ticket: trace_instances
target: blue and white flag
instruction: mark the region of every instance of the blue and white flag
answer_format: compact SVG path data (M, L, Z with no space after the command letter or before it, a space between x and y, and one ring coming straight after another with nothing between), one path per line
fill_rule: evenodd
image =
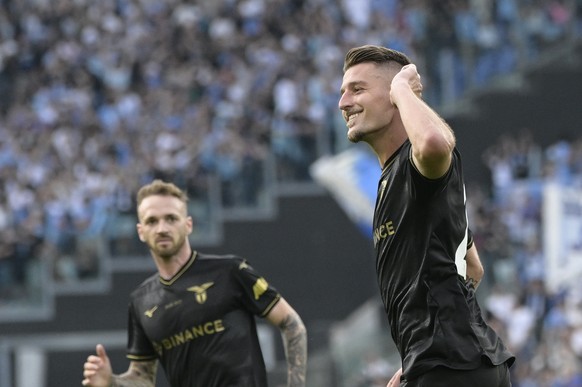
M381 170L377 158L371 152L358 148L351 148L336 155L322 157L314 162L310 168L311 175L314 180L328 190L348 216L366 236L372 238L373 229L372 225L374 209L377 193L378 182L380 178Z

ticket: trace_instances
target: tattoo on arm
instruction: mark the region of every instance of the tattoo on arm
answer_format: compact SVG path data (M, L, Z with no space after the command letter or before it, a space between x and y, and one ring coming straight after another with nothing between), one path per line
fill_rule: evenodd
M473 278L467 276L465 283L467 286L468 287L474 290L476 290L476 289L478 285L480 283Z
M154 387L156 378L157 366L158 365L157 360L152 361L138 362L131 362L129 370L123 374L119 375L114 375L112 382L111 387Z
M284 345L288 367L288 387L305 387L307 361L307 335L305 327L299 316L295 313L291 313L283 320L279 326L282 332Z

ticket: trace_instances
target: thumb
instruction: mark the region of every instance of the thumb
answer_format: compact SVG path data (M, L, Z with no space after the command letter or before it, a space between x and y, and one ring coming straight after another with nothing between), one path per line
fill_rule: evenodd
M98 358L99 356L102 360L106 360L107 358L107 354L103 345L99 344L96 347L96 351Z

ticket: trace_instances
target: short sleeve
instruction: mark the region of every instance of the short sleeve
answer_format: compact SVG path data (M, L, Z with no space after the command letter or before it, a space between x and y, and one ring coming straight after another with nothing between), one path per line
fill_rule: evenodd
M142 328L137 317L132 303L130 302L128 314L128 335L127 358L133 361L146 361L153 360L157 358L155 350Z
M233 274L242 288L242 303L254 314L261 317L265 317L281 298L277 290L269 284L267 280L263 277L244 259L239 259L237 265L233 270Z

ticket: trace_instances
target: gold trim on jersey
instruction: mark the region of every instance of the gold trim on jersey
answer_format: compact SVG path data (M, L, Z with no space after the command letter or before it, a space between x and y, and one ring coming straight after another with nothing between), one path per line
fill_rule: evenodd
M176 280L180 278L183 273L193 264L197 256L197 251L192 250L191 256L189 260L172 278L168 280L166 280L160 276L159 279L162 284L168 286L173 284Z
M141 356L137 355L127 354L126 357L127 358L130 360L135 361L146 361L155 360L158 358L155 356Z
M278 293L277 295L273 301L267 306L261 315L261 317L264 317L270 313L270 312L276 304L281 298L281 297Z

